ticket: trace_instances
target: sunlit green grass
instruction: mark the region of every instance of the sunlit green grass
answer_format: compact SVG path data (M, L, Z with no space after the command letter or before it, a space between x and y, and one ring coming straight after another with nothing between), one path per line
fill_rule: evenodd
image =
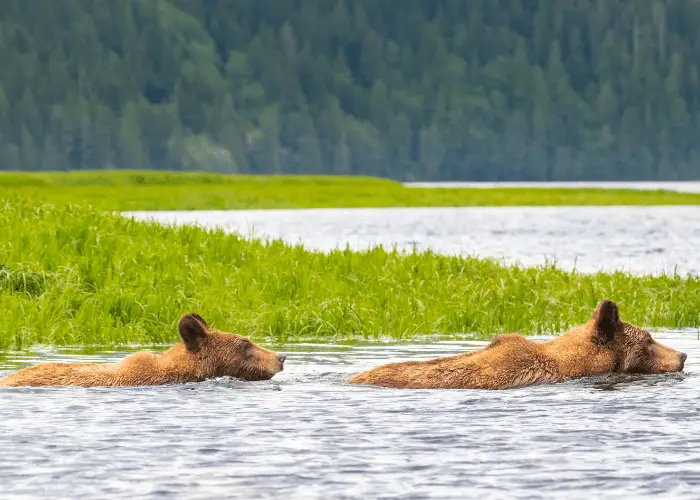
M490 260L441 256L429 253L406 254L378 249L362 252L340 251L324 254L277 242L266 243L191 227L174 228L144 223L84 207L45 205L11 196L0 204L0 349L21 348L37 343L60 345L101 345L169 343L178 340L175 326L181 314L196 310L215 327L273 341L358 339L386 337L404 339L420 334L472 333L482 337L513 331L529 334L561 331L588 318L597 301L605 297L619 302L623 317L638 324L660 327L688 327L700 325L700 281L690 276L638 277L623 273L584 275L548 268L506 267Z
M0 173L0 196L18 194L40 201L64 205L69 203L86 205L109 210L244 209L352 207L521 206L570 205L658 205L700 204L700 195L662 191L615 190L609 189L527 188L408 188L395 181L364 177L301 176L247 176L194 173L119 171L44 173Z

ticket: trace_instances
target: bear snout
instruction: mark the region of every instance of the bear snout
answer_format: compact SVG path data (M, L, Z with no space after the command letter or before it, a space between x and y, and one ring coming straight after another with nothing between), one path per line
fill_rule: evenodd
M284 363L285 359L286 359L286 355L282 354L277 354L277 359L281 362L279 363Z
M687 358L687 354L683 352L681 352L680 355L680 359L681 369L683 369L684 365L685 362Z

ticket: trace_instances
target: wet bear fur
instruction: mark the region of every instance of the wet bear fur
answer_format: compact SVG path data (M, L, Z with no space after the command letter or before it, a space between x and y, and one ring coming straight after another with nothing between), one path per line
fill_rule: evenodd
M284 356L258 346L243 336L211 330L204 319L191 312L180 319L178 329L182 342L161 353L137 352L127 356L119 362L110 364L80 363L45 363L25 368L11 374L0 380L0 386L81 386L85 387L106 386L145 386L202 381L223 376L230 376L249 381L268 380L283 369Z
M620 320L618 307L613 301L603 300L598 303L590 321L547 342L534 342L516 334L503 335L494 339L487 347L474 352L426 361L415 361L386 364L356 375L348 381L352 384L361 384L393 388L416 389L440 388L445 389L508 389L548 383L557 383L569 379L615 373L652 374L683 371L686 355L655 341L646 330Z

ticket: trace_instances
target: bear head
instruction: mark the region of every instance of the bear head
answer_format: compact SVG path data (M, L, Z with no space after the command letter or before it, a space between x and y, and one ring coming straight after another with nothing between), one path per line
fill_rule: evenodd
M648 331L620 319L618 307L614 302L607 300L601 300L592 314L591 320L588 324L592 340L597 343L603 348L611 349L613 354L613 366L611 371L621 373L655 374L682 371L687 355L671 348L654 340Z
M206 378L228 376L250 381L269 380L276 374L282 371L285 356L261 347L255 344L245 337L235 334L210 330L206 321L196 313L189 313L181 317L178 326L178 330L184 344L194 363L200 364L201 369Z

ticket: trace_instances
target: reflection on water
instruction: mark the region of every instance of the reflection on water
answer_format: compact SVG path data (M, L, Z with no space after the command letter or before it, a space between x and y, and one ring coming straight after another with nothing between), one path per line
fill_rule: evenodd
M132 498L137 497L220 498L521 498L545 495L566 498L662 496L668 498L696 498L700 479L700 412L699 391L700 344L692 334L664 333L656 338L689 354L685 374L601 377L510 391L448 390L408 391L346 385L345 381L354 373L387 362L449 355L484 346L482 342L441 342L334 345L299 344L275 348L288 354L285 370L270 381L254 382L220 379L199 384L138 388L45 388L0 390L0 483L4 499L22 495L46 498ZM38 361L111 361L122 358L124 352L97 354L39 348L35 352L6 354L0 358L1 373Z
M700 272L700 207L490 207L276 210L144 212L131 212L124 214L139 219L181 224L195 224L267 238L281 238L292 243L302 242L306 248L325 251L348 245L355 250L378 245L403 249L432 250L439 253L493 257L509 263L518 261L525 265L541 265L547 260L555 260L560 267L588 272L618 269L641 273L678 272L682 274Z

